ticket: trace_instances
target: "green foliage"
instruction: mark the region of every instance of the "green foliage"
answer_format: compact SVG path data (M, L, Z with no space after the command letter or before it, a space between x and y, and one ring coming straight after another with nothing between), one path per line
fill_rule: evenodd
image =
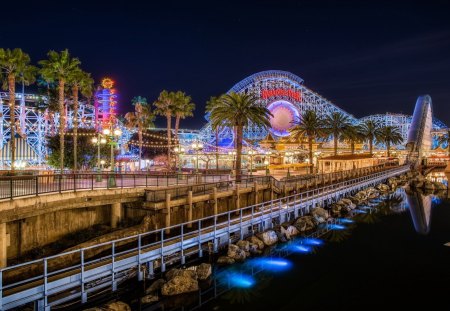
M339 138L345 130L350 124L350 120L347 116L340 112L333 112L325 117L324 122L324 128L326 133L333 136L334 144L334 155L337 155L338 143Z
M369 151L372 156L373 148L373 143L377 138L379 136L379 132L381 127L381 123L378 121L370 120L366 120L366 121L362 123L358 126L358 130L364 138L366 140L369 142Z
M388 157L390 156L390 146L393 144L399 144L403 142L403 138L402 136L399 128L394 126L384 126L379 129L378 137L376 138L378 143L383 143L386 145Z
M85 134L92 134L96 133L94 129L80 129L78 131L78 150L77 155L78 163L78 167L88 169L95 167L97 163L97 146L91 142L94 135L90 135L86 136ZM60 159L59 136L50 136L47 140L50 153L48 157L48 164L54 167L59 167ZM73 135L65 135L65 146L66 144L64 159L64 166L68 168L74 168L73 143ZM107 164L110 159L110 144L101 145L101 159L105 160ZM66 132L69 134L73 133L73 130Z
M8 90L8 77L12 76L16 82L23 83L27 85L34 83L37 71L37 67L30 65L31 60L28 54L24 53L21 49L17 48L12 50L0 48L0 79L3 83L2 86L4 90Z

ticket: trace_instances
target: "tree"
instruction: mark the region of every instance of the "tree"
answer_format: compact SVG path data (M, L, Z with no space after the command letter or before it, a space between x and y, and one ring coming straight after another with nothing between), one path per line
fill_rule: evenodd
M78 167L86 167L86 168L95 166L97 162L97 148L92 145L92 138L96 136L96 132L95 129L89 129L81 128L77 130L79 136L77 141L78 147L76 160L73 154L74 150L73 146L74 142L73 129L67 131L68 136L65 136L65 143L68 147L64 149L65 154L63 155L64 163L64 167L74 168L76 162ZM59 167L61 156L60 141L58 136L51 136L47 138L47 145L49 149L48 164L55 167ZM103 159L109 159L110 147L106 144L100 144L100 154Z
M213 128L217 128L220 126L234 127L236 130L236 178L239 182L241 179L241 159L242 151L243 129L251 124L257 126L267 129L270 125L269 118L272 115L268 109L259 105L256 97L252 94L244 94L232 92L221 97L216 106L211 109L210 120Z
M216 171L220 170L219 169L219 132L220 128L218 127L216 128L212 128L212 129L215 133L215 145L216 163ZM209 113L211 112L218 103L222 95L218 97L210 97L210 99L206 104L206 112Z
M326 131L324 128L324 121L317 114L314 110L307 110L302 114L300 118L294 121L295 126L290 130L291 134L295 137L303 140L305 137L308 141L309 155L310 171L311 175L313 172L313 165L314 167L313 158L313 151L312 153L313 145L313 141L326 135Z
M448 152L450 156L450 129L447 129L447 130L446 134L443 135L438 138L438 142L440 145L443 144L447 144Z
M377 138L377 142L379 143L383 143L386 145L387 151L387 156L390 157L390 148L391 144L399 144L403 142L403 138L401 134L400 130L398 127L390 126L384 126L379 129L379 133Z
M333 135L334 147L334 155L337 155L338 145L338 141L340 136L344 131L346 127L350 124L348 116L347 116L340 112L333 112L325 117L324 122L324 127L328 135Z
M170 168L171 140L171 118L174 114L175 106L177 101L177 97L175 92L170 92L163 90L160 94L158 98L153 104L156 108L154 111L156 115L165 116L167 121L167 142L168 146L167 153L168 159L167 163L169 169Z
M359 127L351 125L348 125L342 132L340 137L341 141L346 141L350 143L351 147L351 154L353 155L355 151L355 143L359 143L363 141L364 140L364 136L359 132Z
M58 87L59 115L59 132L61 153L60 160L60 169L62 173L64 169L64 134L66 122L65 113L65 86L70 76L74 71L79 70L80 61L76 58L71 57L68 50L66 49L58 53L55 51L50 51L47 53L48 59L39 61L41 68L40 73L45 80L49 82L58 82Z
M192 117L193 115L193 111L195 108L195 104L191 101L191 97L180 91L176 91L176 101L175 103L173 112L175 116L175 140L178 141L178 133L180 121L180 119L184 119L187 117Z
M31 65L30 64L31 60L28 54L24 53L22 50L17 48L12 50L0 48L0 79L3 83L3 89L8 90L9 94L10 122L10 130L11 138L10 142L11 148L11 171L14 172L15 154L15 112L15 85L18 80L26 85L34 83L37 68Z
M73 149L74 165L73 167L74 171L77 171L77 163L75 159L77 159L77 151L78 143L77 145L78 133L78 103L79 91L84 96L88 98L92 96L93 86L94 81L91 77L89 73L85 72L79 68L74 70L69 74L67 82L71 87L72 91L73 109Z
M365 121L359 125L359 130L358 130L368 142L369 144L369 149L370 155L373 155L373 142L377 139L381 125L379 121L369 120Z
M139 142L139 171L141 168L142 151L143 139L143 132L150 127L153 126L154 117L147 102L146 98L140 96L133 98L132 103L136 111L125 114L126 125L129 129L133 130L137 129Z

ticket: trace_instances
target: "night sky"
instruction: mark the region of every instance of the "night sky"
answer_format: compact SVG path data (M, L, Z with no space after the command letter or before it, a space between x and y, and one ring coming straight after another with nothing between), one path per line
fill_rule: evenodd
M148 1L144 4L128 0L115 5L113 1L101 5L92 1L86 4L75 1L59 1L57 5L38 1L28 5L14 1L2 4L2 25L0 33L0 46L6 48L19 47L31 55L33 62L45 58L47 51L68 48L72 54L80 59L84 70L92 73L97 82L105 75L115 79L120 96L120 112L131 110L130 98L140 95L153 102L162 89L186 91L197 105L195 117L182 122L181 127L201 128L203 120L205 101L211 96L226 92L237 82L256 72L273 69L289 71L305 79L305 85L357 117L389 111L412 114L417 95L430 94L433 100L435 115L450 125L450 1L444 1L388 1L238 1ZM166 123L160 118L156 124L162 126Z

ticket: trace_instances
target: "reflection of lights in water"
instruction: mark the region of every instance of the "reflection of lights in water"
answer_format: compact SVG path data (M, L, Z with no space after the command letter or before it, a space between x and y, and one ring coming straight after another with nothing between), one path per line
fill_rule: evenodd
M302 243L307 245L311 245L318 246L323 244L323 241L319 239L311 238L307 238L303 240Z
M332 224L328 226L329 229L334 230L342 230L346 229L346 227L342 225L336 224Z
M367 213L367 211L356 209L358 210L353 210L354 213L365 214Z
M232 286L237 287L244 288L248 288L254 285L255 284L255 280L250 276L249 275L234 273L232 273L228 275L228 280Z
M340 223L349 224L349 223L353 223L355 222L351 219L345 218L340 218L338 219Z
M281 258L256 258L247 262L251 265L262 266L264 269L272 271L284 271L288 269L292 266L291 262L285 259Z
M310 253L312 250L312 248L308 246L304 245L295 245L290 248L295 252L304 253Z

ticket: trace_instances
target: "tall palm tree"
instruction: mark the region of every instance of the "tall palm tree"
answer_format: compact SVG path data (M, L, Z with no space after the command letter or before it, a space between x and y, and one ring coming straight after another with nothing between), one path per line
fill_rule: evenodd
M218 125L215 129L214 126L212 129L215 133L215 145L216 163L216 171L220 170L219 169L219 131L220 127ZM206 107L206 112L209 113L217 106L219 99L220 101L220 97L221 96L217 97L212 96L208 102L207 100Z
M10 122L10 130L11 138L10 142L11 148L11 171L14 172L14 165L16 156L15 151L15 127L16 123L15 116L15 85L18 80L26 85L34 83L36 72L36 67L30 65L31 60L28 54L24 53L21 49L17 48L12 50L0 48L0 80L2 80L3 89L8 90L9 94Z
M301 116L300 118L294 121L295 126L290 129L291 135L301 140L306 138L308 141L309 154L310 172L312 175L314 167L313 156L313 141L326 135L326 131L324 127L324 121L317 114L314 110L306 110Z
M211 110L210 119L213 128L217 128L220 126L235 127L236 131L236 178L239 182L241 178L241 158L242 152L243 130L250 124L266 128L270 127L269 117L272 115L268 109L259 105L256 97L252 94L242 94L232 92L221 97L216 106Z
M443 135L438 138L438 140L439 144L445 144L446 142L447 146L449 155L450 155L450 129L447 129L447 130L446 134Z
M398 127L390 126L384 126L379 129L379 133L377 138L377 142L379 143L383 143L386 145L387 151L387 156L390 157L390 148L391 144L399 144L403 142L403 137L402 137L400 129Z
M350 143L351 149L351 154L353 155L355 151L355 143L359 143L363 141L364 140L364 136L359 132L359 128L358 126L354 126L350 124L345 128L341 134L340 139L342 141L346 141Z
M55 51L50 51L47 53L48 59L39 61L41 68L41 74L46 81L51 82L58 81L59 114L60 114L59 118L60 154L60 169L62 173L64 169L64 132L66 123L65 116L65 105L64 107L65 99L65 86L70 76L75 71L80 69L78 67L81 63L78 58L72 58L68 50L66 49L58 53Z
M92 96L93 86L94 81L91 77L89 73L85 72L79 68L69 74L67 82L71 87L72 91L73 107L73 146L74 150L73 154L74 158L74 171L77 171L77 166L78 160L77 156L78 140L78 107L79 91L84 96L88 98Z
M160 94L158 98L153 104L155 107L154 113L161 116L165 116L167 121L167 139L168 145L167 152L168 160L167 158L168 164L169 169L171 164L170 158L171 154L171 119L174 113L175 106L177 101L177 97L175 92L170 92L163 90Z
M369 144L369 149L370 155L373 155L373 143L376 139L379 133L379 130L382 124L378 121L371 120L367 120L365 121L359 125L359 130L358 130L368 142Z
M347 116L340 112L333 112L325 117L324 122L324 128L325 128L328 135L333 135L334 147L334 155L337 155L338 145L338 141L340 136L344 131L346 127L350 124L348 116Z
M173 112L175 116L175 140L178 141L178 133L180 121L180 119L184 119L187 117L192 117L193 115L193 111L195 108L195 104L191 101L191 97L180 91L176 91L176 97L177 99L174 106L174 110Z
M129 112L125 114L126 126L130 129L137 129L139 142L139 171L141 168L142 153L143 137L143 131L153 126L154 116L151 111L150 107L147 102L146 98L138 96L138 97L133 98L132 102L134 106L135 110L134 112Z

